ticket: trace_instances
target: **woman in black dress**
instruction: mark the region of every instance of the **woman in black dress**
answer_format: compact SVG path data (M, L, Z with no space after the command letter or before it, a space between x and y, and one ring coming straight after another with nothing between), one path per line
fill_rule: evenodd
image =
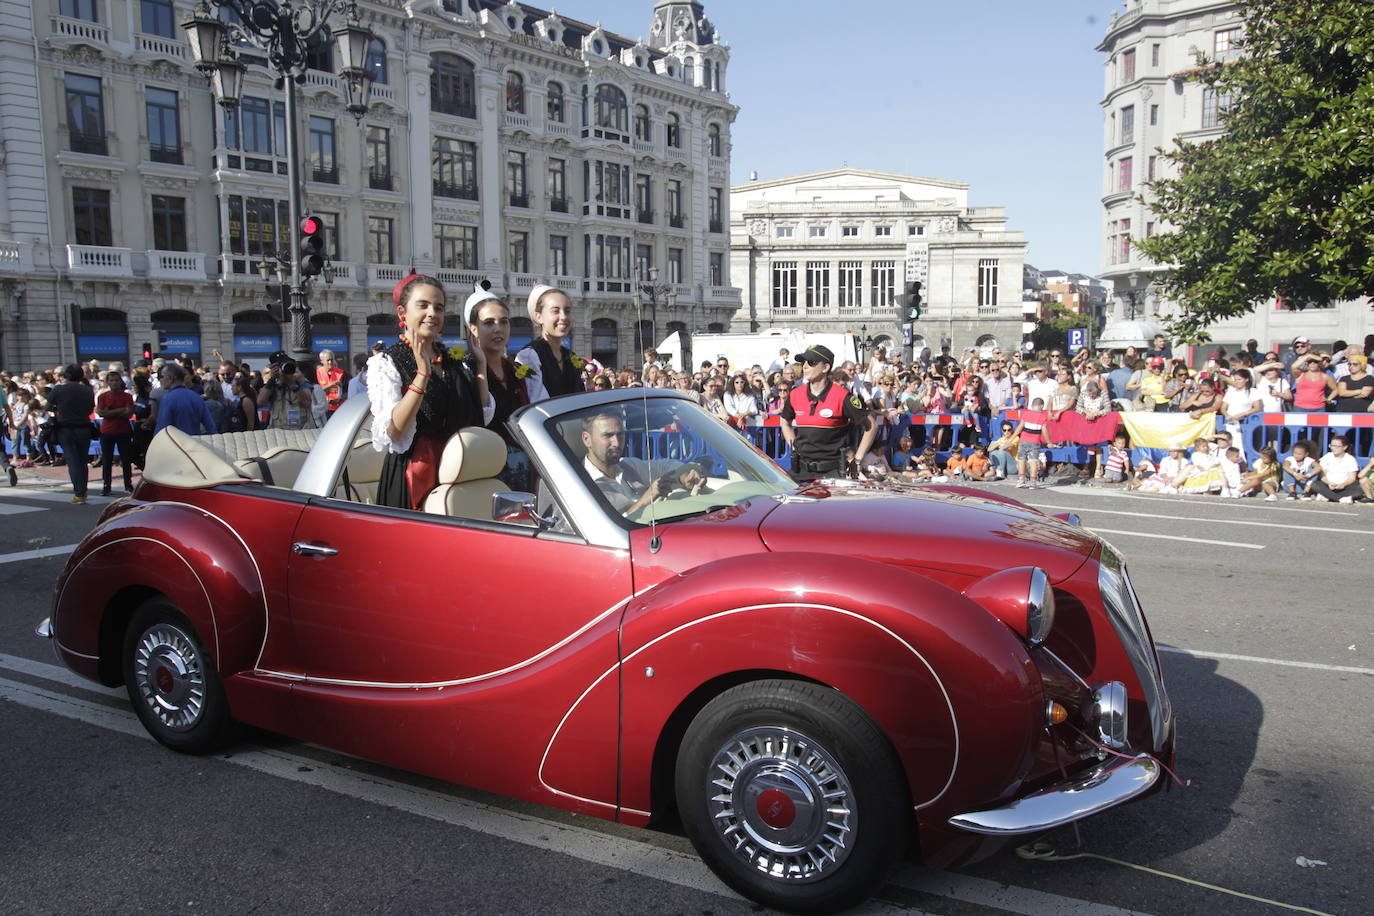
M525 381L533 373L529 367L514 362L506 353L510 332L510 310L504 302L489 291L490 283L483 280L466 302L465 315L469 336L485 359L488 386L495 404L495 412L486 425L501 436L507 447L507 463L500 477L512 490L528 493L531 489L529 459L507 427L507 422L516 409L530 403Z
M473 355L473 368L443 348L441 338L445 321L446 296L441 283L433 277L413 274L399 282L392 294L401 334L397 343L368 360L368 393L372 408L372 439L374 448L386 454L378 485L377 504L418 510L437 480L438 463L447 440L464 426L487 425L495 406L487 389L485 360L479 348L470 345L468 352Z
M572 330L572 303L564 292L546 285L538 285L531 291L528 301L528 309L536 334L532 343L517 354L516 362L529 367L533 371L526 381L530 404L544 399L585 390L581 374L586 362L563 343Z

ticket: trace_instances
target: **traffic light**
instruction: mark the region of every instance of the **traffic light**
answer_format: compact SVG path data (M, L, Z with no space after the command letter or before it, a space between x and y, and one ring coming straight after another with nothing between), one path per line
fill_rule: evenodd
M153 348L151 342L144 342L142 345L142 359L146 361L151 361L154 354Z
M300 274L307 277L319 275L323 270L325 262L324 253L324 224L318 217L308 216L302 219L300 227L301 236L299 246Z
M908 310L908 321L916 321L921 317L923 301L921 291L923 284L919 281L908 281L906 285L906 290L904 296L905 304Z

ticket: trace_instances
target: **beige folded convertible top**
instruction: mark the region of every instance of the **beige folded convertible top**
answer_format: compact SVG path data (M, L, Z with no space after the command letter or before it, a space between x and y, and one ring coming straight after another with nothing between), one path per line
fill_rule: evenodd
M226 455L206 443L207 437L192 436L172 426L167 426L154 437L147 449L144 479L159 485L187 489L204 488L224 484L254 483L260 482L239 472Z

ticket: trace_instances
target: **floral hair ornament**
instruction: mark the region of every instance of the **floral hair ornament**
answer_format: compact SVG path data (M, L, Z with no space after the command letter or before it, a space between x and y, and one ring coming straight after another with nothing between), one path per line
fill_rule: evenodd
M529 294L528 301L528 313L532 322L538 324L537 314L539 301L546 293L556 291L556 288L545 284L539 284L534 287Z
M490 292L492 284L489 280L483 279L475 284L474 291L466 300L464 311L466 325L475 323L477 310L483 302L495 300L499 302L501 298Z

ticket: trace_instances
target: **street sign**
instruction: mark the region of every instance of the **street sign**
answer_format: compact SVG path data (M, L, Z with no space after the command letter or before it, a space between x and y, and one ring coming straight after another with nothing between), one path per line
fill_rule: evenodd
M1086 347L1087 339L1087 328L1073 328L1068 330L1068 349L1070 353L1076 353Z

